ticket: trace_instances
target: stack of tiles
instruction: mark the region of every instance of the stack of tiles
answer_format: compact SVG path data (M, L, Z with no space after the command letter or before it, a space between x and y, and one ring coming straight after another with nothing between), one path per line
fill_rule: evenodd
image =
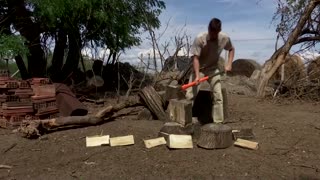
M18 126L20 125L22 121L28 121L32 120L41 119L53 118L58 116L59 111L56 105L56 99L55 88L53 84L50 84L48 78L38 78L27 80L29 81L17 80L10 77L8 70L0 70L0 127L8 128Z
M39 118L40 119L53 118L58 116L59 111L56 104L56 90L54 85L50 83L49 79L45 78L35 78L30 80L30 83L33 90L34 94L31 98L32 103L34 104L35 116Z
M33 94L33 92L31 88L26 81L19 81L9 76L9 72L6 70L0 70L0 92L1 90L0 101L1 105L0 112L1 118L0 122L0 126L16 125L20 124L21 120L28 119L33 116L34 110L33 105L30 98Z

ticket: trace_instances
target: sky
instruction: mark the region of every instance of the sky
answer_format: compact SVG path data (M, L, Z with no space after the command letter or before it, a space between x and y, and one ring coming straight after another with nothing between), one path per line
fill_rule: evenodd
M191 37L191 41L193 41L196 35L207 30L207 26L210 20L214 17L219 18L222 22L222 31L229 35L236 50L235 59L252 59L262 64L272 55L275 49L276 37L277 35L275 31L276 24L272 20L277 5L275 0L164 0L166 4L166 8L159 17L162 25L156 32L157 37L163 34L158 42L160 46L167 42L171 42L171 45L169 49L171 55L175 48L172 44L172 39L181 30ZM148 57L148 53L152 52L152 47L151 42L148 38L148 32L141 35L143 41L140 46L129 49L120 57L121 61L129 62L135 64L139 62L138 56ZM225 58L225 52L220 55ZM310 55L310 52L305 52L309 55ZM170 24L167 28L166 24Z

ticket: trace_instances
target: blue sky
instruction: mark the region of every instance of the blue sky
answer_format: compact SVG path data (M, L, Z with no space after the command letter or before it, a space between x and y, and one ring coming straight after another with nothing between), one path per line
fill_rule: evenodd
M236 49L236 54L235 59L244 58L250 58L262 63L271 56L274 50L276 38L275 25L271 20L276 9L276 4L275 0L195 0L165 0L166 8L160 16L160 20L163 26L156 32L159 34L164 31L165 25L169 20L169 26L165 33L160 40L160 44L170 40L182 27L192 39L199 33L207 30L207 25L212 17L218 17L222 22L222 31L226 32L230 37ZM148 35L144 34L143 43L138 47L134 47L126 52L122 59L128 61L134 60L140 53L145 53L151 50L150 40L146 39Z
M277 6L276 0L164 0L166 4L166 8L160 16L160 20L162 24L159 30L156 31L157 36L164 32L164 34L158 42L160 46L167 42L171 42L169 50L172 54L175 48L172 44L172 39L177 33L181 29L193 39L199 33L207 30L207 26L212 17L216 17L222 20L222 31L226 32L230 36L236 51L235 60L242 58L255 60L261 64L263 64L273 53L275 49L276 35L275 28L277 22L271 22ZM142 54L146 55L151 52L152 47L151 42L148 38L148 32L141 35L143 41L141 45L137 47L133 47L120 56L120 61L129 62L135 64L139 62L138 57ZM164 30L169 21L169 26L165 32ZM225 57L224 53L220 56ZM291 53L295 52L293 49Z

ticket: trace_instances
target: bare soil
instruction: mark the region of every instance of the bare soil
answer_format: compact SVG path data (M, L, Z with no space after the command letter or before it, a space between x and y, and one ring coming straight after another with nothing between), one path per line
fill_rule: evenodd
M201 149L195 145L193 149L179 150L170 150L165 145L149 149L144 148L143 139L156 138L164 122L154 121L137 120L135 115L126 115L109 122L96 126L58 131L47 134L36 140L31 140L23 138L9 130L0 129L0 164L12 166L11 169L0 169L0 179L98 179L320 179L320 104L313 102L291 102L284 100L275 102L271 100L260 100L249 96L230 93L229 97L230 116L227 124L232 127L245 126L252 126L255 136L254 141L259 142L259 149L255 151L232 146L228 149L210 150ZM105 146L101 147L87 148L85 144L85 137L99 134L108 134L112 137L133 134L135 139L135 145L130 146L116 147ZM120 113L126 114L130 112L139 111L139 107L124 110ZM102 106L87 104L93 113ZM110 104L117 103L110 99Z

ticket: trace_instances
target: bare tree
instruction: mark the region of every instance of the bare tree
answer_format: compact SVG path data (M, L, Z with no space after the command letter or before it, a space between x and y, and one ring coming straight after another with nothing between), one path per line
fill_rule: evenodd
M308 41L308 39L312 39L315 40L315 38L306 38L303 36L304 32L304 27L309 24L308 23L315 8L320 4L320 0L310 0L305 8L296 25L293 31L289 34L287 39L284 45L278 49L266 63L265 63L261 73L260 82L258 89L257 96L260 97L264 97L265 95L265 89L269 80L277 70L285 61L286 57L290 50L292 46L299 43Z
M134 78L134 74L132 70L131 71L131 72L129 80L126 80L124 76L122 74L122 77L128 87L128 89L126 93L125 98L128 98L132 90L133 86L135 83L137 79Z

